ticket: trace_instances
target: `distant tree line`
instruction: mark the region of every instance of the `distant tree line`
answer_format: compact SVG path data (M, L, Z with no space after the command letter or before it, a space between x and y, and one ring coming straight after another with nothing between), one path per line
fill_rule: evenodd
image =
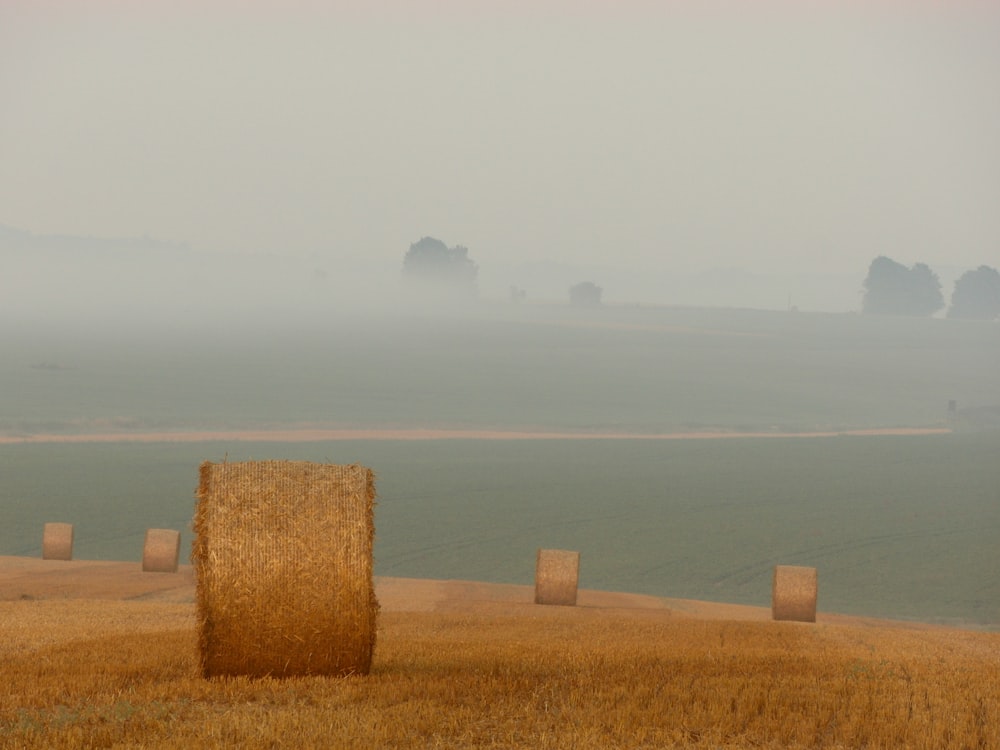
M448 247L443 241L433 237L425 237L411 244L404 257L402 273L404 280L412 290L425 299L442 300L470 298L475 296L478 265L468 256L468 249L463 246ZM569 288L569 303L574 306L593 307L601 305L602 289L591 281L584 281ZM523 302L527 296L526 291L516 286L510 286L510 299L514 302Z
M925 264L917 263L909 268L885 256L880 256L872 261L864 283L863 310L864 314L918 316L930 316L944 308L945 304L940 278ZM1000 272L985 265L965 273L956 281L947 313L948 318L992 320L1000 316Z
M864 291L862 309L865 314L878 315L931 316L946 307L940 280L936 273L923 262L908 267L886 256L879 256L872 261L863 284ZM478 268L464 246L449 247L441 240L431 237L424 237L411 245L404 258L403 276L413 289L433 298L469 299L476 297ZM957 319L992 320L1000 318L1000 271L984 265L966 272L955 282L946 316ZM569 288L569 304L580 307L601 306L602 289L591 281L584 281ZM511 286L511 301L523 301L526 297L524 290Z

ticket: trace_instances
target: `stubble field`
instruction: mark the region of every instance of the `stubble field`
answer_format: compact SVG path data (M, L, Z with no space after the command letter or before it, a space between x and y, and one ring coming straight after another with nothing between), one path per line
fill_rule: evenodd
M674 611L591 607L547 607L507 601L455 603L446 611L407 611L405 604L381 615L372 674L367 677L271 679L218 678L206 681L198 675L193 605L80 599L1 602L5 638L1 650L0 747L44 748L139 747L281 747L291 740L302 748L887 748L996 748L1000 713L1000 635L883 624L810 624L697 618Z

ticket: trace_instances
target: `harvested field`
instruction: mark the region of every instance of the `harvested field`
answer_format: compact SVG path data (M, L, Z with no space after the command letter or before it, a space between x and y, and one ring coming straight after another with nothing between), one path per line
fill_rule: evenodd
M1000 634L852 619L819 613L817 625L768 622L769 611L582 590L577 608L532 605L532 587L380 578L376 583L384 611L372 671L368 678L204 679L199 676L192 581L187 602L65 598L52 585L35 582L35 570L58 565L68 581L75 566L84 576L88 564L29 560L12 576L13 559L0 557L0 589L8 600L13 578L36 598L0 602L6 637L0 647L5 682L0 717L0 746L68 748L107 746L260 748L294 743L300 747L495 748L778 747L787 748L890 747L997 747L994 729L1000 721ZM104 596L113 597L113 583L136 564L108 563ZM136 595L135 583L126 574L121 592ZM145 575L153 586L165 576Z

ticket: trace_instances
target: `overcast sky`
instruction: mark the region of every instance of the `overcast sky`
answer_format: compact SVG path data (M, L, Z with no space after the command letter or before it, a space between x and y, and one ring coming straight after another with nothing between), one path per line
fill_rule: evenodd
M883 252L906 264L1000 265L1000 2L604 2L407 0L321 3L2 0L0 15L0 223L32 232L119 237L144 235L205 250L322 254L332 258L396 260L423 234L466 246L479 265L540 259L691 271L723 267L857 272Z

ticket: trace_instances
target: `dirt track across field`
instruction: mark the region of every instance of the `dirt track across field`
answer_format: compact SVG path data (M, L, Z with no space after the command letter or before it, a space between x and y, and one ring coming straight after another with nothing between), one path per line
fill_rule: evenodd
M268 430L124 432L60 434L0 435L0 444L44 443L197 442L237 441L246 442L303 442L367 440L670 440L761 438L819 438L843 436L913 436L949 434L950 428L881 428L835 431L787 432L767 432L701 431L661 433L567 432L448 429L325 429L297 428Z

